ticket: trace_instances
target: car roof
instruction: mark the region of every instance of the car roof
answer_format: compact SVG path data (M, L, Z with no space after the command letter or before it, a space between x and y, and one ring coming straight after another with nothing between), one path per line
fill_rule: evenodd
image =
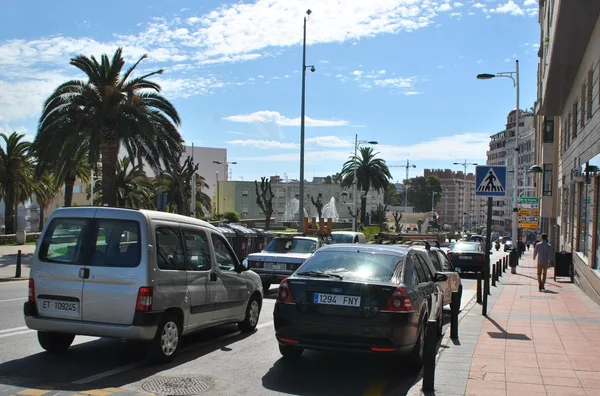
M363 234L362 232L346 231L332 231L331 234L342 235L351 235L353 236Z
M402 255L406 254L410 247L406 246L394 245L366 244L362 243L337 243L333 244L327 245L318 250L317 252L326 251L356 251L356 250L369 253L387 253L391 254Z

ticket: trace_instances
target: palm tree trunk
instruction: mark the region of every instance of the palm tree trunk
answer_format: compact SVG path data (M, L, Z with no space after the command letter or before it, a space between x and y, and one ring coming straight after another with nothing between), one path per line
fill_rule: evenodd
M65 178L65 190L64 203L64 207L68 207L72 206L74 184L76 179L75 177L69 177Z
M14 203L12 187L6 186L6 196L4 197L5 201L5 234L15 234L15 227L16 229L15 220L15 207Z
M118 196L117 191L117 187L116 166L118 161L119 143L119 139L111 139L103 143L101 148L102 154L102 201L104 205L115 207L118 204L117 199Z

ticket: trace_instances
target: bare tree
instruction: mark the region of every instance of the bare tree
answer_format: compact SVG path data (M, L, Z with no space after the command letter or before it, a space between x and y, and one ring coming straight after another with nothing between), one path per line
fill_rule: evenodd
M393 213L393 215L395 226L396 232L399 234L401 231L403 227L404 226L400 224L400 222L403 216L399 211L397 211Z
M272 203L273 201L274 195L272 191L270 179L261 176L260 191L259 193L259 184L255 179L256 195L256 202L265 215L265 228L267 231L270 227L271 216L273 212L273 207Z
M322 216L322 212L324 204L320 196L318 196L316 202L313 196L311 196L311 201L312 203L315 207L317 211L318 217L320 220Z

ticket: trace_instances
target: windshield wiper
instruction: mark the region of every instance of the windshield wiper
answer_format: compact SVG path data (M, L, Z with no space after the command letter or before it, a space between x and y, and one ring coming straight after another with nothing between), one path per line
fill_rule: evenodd
M344 278L340 275L336 274L331 274L314 271L308 271L304 272L301 272L296 275L302 276L317 277L322 277L327 278L334 277L339 279L341 280Z

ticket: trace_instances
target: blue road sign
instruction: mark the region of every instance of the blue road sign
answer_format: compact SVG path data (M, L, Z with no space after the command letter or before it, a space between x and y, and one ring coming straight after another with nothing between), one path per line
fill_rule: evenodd
M475 188L476 192L476 196L493 197L506 197L506 188L507 170L506 166L477 166L476 169Z

